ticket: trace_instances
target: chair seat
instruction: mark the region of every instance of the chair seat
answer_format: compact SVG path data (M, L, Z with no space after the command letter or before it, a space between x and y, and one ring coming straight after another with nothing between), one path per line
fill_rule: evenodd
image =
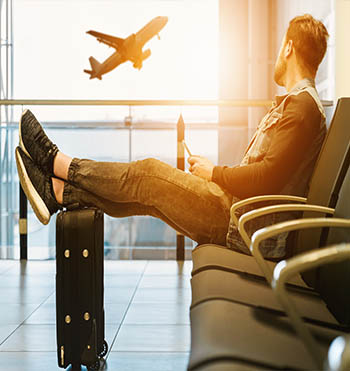
M223 246L212 244L204 244L196 247L192 252L193 267L192 272L192 276L194 276L201 271L209 269L218 269L231 272L243 272L254 276L262 277L263 274L254 257L231 250ZM299 275L288 281L292 284L300 287L309 288ZM273 271L276 264L275 262L267 261L267 263Z
M265 367L258 365L253 364L249 362L245 362L241 360L219 360L217 361L213 361L208 364L206 364L196 367L196 371L265 371L271 371L271 367Z
M263 280L255 280L248 276L216 269L210 269L194 275L191 281L192 291L192 308L200 303L209 300L218 299L224 299L240 303L264 307L274 310L283 311L281 306L270 287ZM293 290L290 294L300 314L304 317L315 320L322 321L332 324L338 324L337 321L329 311L326 305L318 295L312 292L297 292Z
M251 307L223 300L211 300L200 304L192 309L190 313L191 319L191 352L189 366L189 370L194 369L198 366L216 360L241 360L263 366L278 369L290 368L315 369L315 365L301 340L296 335L287 318L278 316L261 308ZM330 342L341 333L337 331L323 328L313 325L309 325L319 341L319 350L322 357L326 357Z

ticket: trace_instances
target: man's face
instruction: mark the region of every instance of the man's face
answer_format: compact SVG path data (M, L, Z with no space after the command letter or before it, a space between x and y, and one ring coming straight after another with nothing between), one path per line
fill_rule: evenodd
M284 50L286 46L286 38L284 35L282 42L277 59L275 65L274 77L274 81L279 85L284 87L284 78L286 70L286 59L284 55Z

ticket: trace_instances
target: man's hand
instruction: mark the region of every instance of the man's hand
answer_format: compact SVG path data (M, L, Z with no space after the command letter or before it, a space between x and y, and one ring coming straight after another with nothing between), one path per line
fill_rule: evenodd
M214 165L211 161L204 157L200 156L192 156L188 158L188 162L191 166L189 170L192 174L200 177L211 182Z

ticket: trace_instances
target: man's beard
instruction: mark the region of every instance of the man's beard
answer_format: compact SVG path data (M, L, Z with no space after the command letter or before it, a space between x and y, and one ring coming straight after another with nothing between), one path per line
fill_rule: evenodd
M279 58L275 66L274 76L274 80L278 85L283 86L284 86L284 78L286 71L286 63L285 59L281 58Z

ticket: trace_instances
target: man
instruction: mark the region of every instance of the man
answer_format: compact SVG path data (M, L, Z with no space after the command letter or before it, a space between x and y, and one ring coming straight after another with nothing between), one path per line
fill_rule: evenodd
M62 153L48 138L31 112L27 110L23 113L19 126L20 146L16 148L16 161L21 184L37 216L42 223L47 224L51 215L64 206L75 204L98 207L111 216L120 217L135 215L150 215L161 219L178 231L200 243L214 243L230 247L243 252L248 252L230 221L230 208L233 201L261 194L283 194L304 195L318 154L325 135L325 114L314 86L314 81L318 67L326 51L328 34L324 25L308 14L291 20L281 46L275 67L275 82L286 88L288 94L278 98L259 126L248 147L240 165L234 168L215 166L206 158L195 155L189 158L191 175L155 159L148 159L131 163L99 162L82 159L74 159ZM284 239L265 246L264 253L266 257L282 257L285 253Z

